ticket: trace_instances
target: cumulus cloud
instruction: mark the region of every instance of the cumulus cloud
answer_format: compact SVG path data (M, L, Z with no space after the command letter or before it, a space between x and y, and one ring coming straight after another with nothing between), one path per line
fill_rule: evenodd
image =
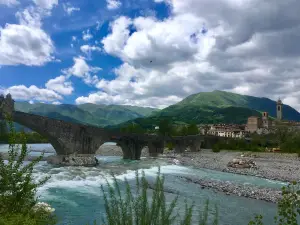
M23 100L30 101L28 100L37 101L48 101L46 102L52 101L61 100L62 98L63 97L52 90L41 88L36 87L38 86L32 85L28 87L27 87L23 85L16 85L18 86L13 86L6 89L4 92L6 94L10 93L14 99Z
M120 1L116 0L106 0L107 4L107 9L112 10L114 10L120 8L122 4Z
M161 98L153 97L144 99L136 100L126 99L124 102L124 98L120 95L117 95L113 96L108 94L104 92L99 92L91 94L90 95L86 97L82 96L77 98L76 100L76 104L92 103L97 104L110 104L131 105L139 105L145 107L154 107L163 108L180 100L181 99L176 96L170 96L165 98Z
M58 5L58 0L33 0L33 1L37 6L42 8L44 9L51 10L54 6Z
M86 84L95 84L98 82L98 78L96 74L97 73L102 69L98 67L93 67L87 64L87 63L84 57L80 56L79 57L75 57L73 58L74 62L74 65L71 67L62 71L67 77L74 76L81 78Z
M74 90L72 83L66 80L66 77L61 75L53 79L50 79L45 85L47 89L55 91L60 94L65 95L71 95Z
M19 20L19 24L22 25L32 27L40 28L42 25L42 18L44 15L43 11L40 10L34 7L31 6L26 8L22 11L18 11L16 14L16 18Z
M100 91L77 99L77 103L87 102L128 104L129 100L133 104L142 104L161 107L175 102L191 94L204 91L221 90L262 97L268 97L274 100L280 97L285 101L300 110L300 80L299 76L300 68L300 49L298 43L300 31L300 19L299 15L300 2L296 0L278 1L267 0L263 2L256 0L237 1L233 0L202 0L200 5L198 0L164 0L166 4L170 5L171 13L169 17L163 20L152 17L130 18L122 16L113 21L110 26L112 32L102 39L103 48L106 53L118 57L123 61L123 65L115 69L116 78L112 80L100 79L96 86ZM154 0L157 2L163 2L163 0ZM162 99L165 103L159 101L156 99Z
M80 11L80 8L79 7L75 7L70 4L71 3L67 3L65 4L64 2L63 7L64 11L69 15L70 15L74 12L76 11Z
M16 0L0 0L0 5L5 5L10 7L13 6L20 4L20 2Z
M40 66L52 60L53 60L52 54L54 51L54 46L52 41L48 35L41 29L37 27L25 25L9 24L5 24L7 25L3 28L0 27L0 65L21 65L21 64L29 66Z

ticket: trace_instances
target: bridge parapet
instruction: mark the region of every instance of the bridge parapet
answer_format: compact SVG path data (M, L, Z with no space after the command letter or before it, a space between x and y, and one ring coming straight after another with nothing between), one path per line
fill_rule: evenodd
M0 118L5 118L6 115L12 115L12 114L14 110L14 100L13 100L11 95L9 94L7 94L5 98L3 95L0 95Z

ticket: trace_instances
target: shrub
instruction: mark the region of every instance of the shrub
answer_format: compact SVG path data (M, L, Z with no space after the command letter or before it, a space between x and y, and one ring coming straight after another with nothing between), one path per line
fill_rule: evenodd
M181 225L191 225L192 221L193 205L188 206L186 202L185 213L182 220L179 215L174 213L178 198L177 196L169 205L167 204L164 192L164 178L160 176L160 170L153 188L152 202L148 198L148 191L150 187L143 171L141 179L136 171L136 192L134 194L127 180L125 180L126 188L126 193L122 195L118 182L114 176L114 185L107 183L108 187L108 195L104 190L103 185L101 188L104 196L106 216L106 222L103 218L103 224L110 225L117 225L121 224L132 225L168 225L175 224L179 219ZM209 202L207 201L205 205L204 212L200 214L199 225L204 225L208 224L208 208ZM215 217L213 223L214 225L218 225L218 212L216 208Z
M212 151L215 152L220 152L221 151L220 146L218 143L216 144L214 144L212 148Z
M22 135L22 144L20 149L19 145L16 145L16 133L11 120L8 120L9 128L9 154L8 163L5 163L0 154L0 215L1 219L0 222L4 224L18 224L20 220L28 221L28 224L54 224L55 220L51 213L44 210L32 211L33 207L37 204L36 192L37 188L45 183L50 178L47 177L36 183L33 180L33 167L41 160L43 156L41 156L24 166L23 163L27 153L26 138L24 132ZM31 221L37 221L35 223Z
M282 225L289 224L293 225L297 225L298 224L297 220L297 216L300 216L300 192L299 183L295 182L293 182L287 186L282 188L282 197L278 203L277 207L277 213L274 217L275 224ZM248 225L263 225L262 221L263 217L262 215L256 215L254 220L249 222Z
M172 142L168 142L166 145L167 149L169 150L173 150L174 148L174 146Z

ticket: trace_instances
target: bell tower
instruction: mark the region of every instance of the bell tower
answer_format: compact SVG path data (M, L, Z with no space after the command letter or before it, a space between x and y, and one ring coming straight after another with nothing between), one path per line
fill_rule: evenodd
M278 121L282 120L282 107L283 105L281 99L280 101L280 97L277 102L276 110L277 114L277 120L280 120Z

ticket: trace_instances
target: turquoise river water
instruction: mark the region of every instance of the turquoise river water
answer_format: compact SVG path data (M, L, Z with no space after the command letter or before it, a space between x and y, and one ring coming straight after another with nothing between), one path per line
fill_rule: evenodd
M43 186L38 189L38 193L40 200L51 204L59 218L59 224L65 224L84 225L96 219L101 224L101 219L104 215L104 202L100 187L103 185L106 187L106 180L112 181L111 171L115 173L117 179L121 181L127 178L131 184L135 185L135 171L145 171L146 176L150 182L154 181L159 167L161 168L161 172L165 177L165 188L168 190L178 191L180 196L177 210L183 212L185 199L190 203L195 201L195 222L198 217L198 213L203 207L204 200L209 199L212 209L217 203L219 214L219 225L247 224L253 218L255 214L264 214L265 224L273 225L273 216L276 211L276 205L262 201L225 194L206 189L202 189L197 185L192 183L188 183L182 179L178 178L178 174L182 177L186 176L198 178L232 181L238 183L249 183L257 186L279 188L285 184L283 183L255 177L226 173L204 169L196 169L184 166L170 165L161 159L151 159L143 158L139 161L125 161L120 157L103 157L97 156L100 161L100 165L96 167L58 167L48 164L44 161L40 162L35 168L34 173L35 178L38 179L51 174L51 179ZM43 151L47 151L46 155L51 155L56 153L50 144L35 144L29 145L30 155L38 155ZM167 200L170 201L177 195L170 193L166 193ZM0 145L0 152L6 152L8 149L8 145Z

